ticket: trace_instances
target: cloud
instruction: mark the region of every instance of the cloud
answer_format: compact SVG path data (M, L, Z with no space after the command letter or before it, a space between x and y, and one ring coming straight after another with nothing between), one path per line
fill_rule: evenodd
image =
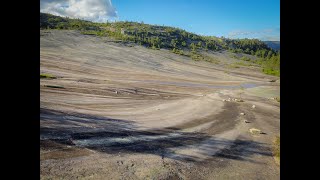
M116 9L112 6L111 0L40 0L40 11L46 13L54 14L55 15L73 18L77 18L98 22L104 22L110 19L117 18L117 13Z
M238 38L254 38L259 39L265 41L279 41L280 39L280 28L278 27L276 28L272 28L264 29L257 31L249 31L239 30L231 31L228 35L228 37L233 39Z

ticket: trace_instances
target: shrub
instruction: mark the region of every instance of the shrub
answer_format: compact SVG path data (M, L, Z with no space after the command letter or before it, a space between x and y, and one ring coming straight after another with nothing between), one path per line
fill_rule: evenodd
M246 61L250 61L252 60L248 57L244 56L243 57L239 59Z

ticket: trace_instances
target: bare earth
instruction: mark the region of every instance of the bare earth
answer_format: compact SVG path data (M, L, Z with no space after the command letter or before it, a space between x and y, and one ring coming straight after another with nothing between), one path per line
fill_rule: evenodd
M219 65L202 61L194 61L187 57L174 54L166 50L153 50L127 44L113 42L109 39L83 35L75 31L41 31L40 41L41 73L55 75L57 79L40 79L41 102L40 113L40 151L41 179L208 179L280 179L280 170L272 155L272 141L280 132L280 104L271 98L280 95L280 82L269 82L278 78L262 74L258 68L245 66L238 68L230 68L226 64L238 61L230 58L227 52L215 52L212 56L220 60ZM249 132L250 127L259 129L264 133L253 135ZM235 102L233 98L239 99L241 91L244 102ZM228 98L232 101L222 101ZM240 89L240 84L244 89Z

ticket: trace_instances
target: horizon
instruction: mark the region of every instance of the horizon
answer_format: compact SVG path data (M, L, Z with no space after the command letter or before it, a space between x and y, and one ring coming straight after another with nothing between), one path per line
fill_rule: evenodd
M221 1L209 0L196 1L192 0L185 1L179 0L170 1L166 0L159 1L137 0L135 1L119 0L86 0L40 0L40 12L47 13L64 17L77 18L97 22L113 22L118 21L141 22L152 25L167 26L178 28L203 36L210 36L223 37L231 39L258 39L262 41L280 41L280 0L264 0L258 1L248 0L241 2L234 0Z

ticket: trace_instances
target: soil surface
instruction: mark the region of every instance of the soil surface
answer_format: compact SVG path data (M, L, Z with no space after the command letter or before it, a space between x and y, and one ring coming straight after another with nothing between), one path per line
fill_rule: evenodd
M271 98L280 96L280 83L279 78L262 74L260 69L243 65L238 68L232 68L227 64L237 61L231 58L227 52L212 52L206 53L221 61L217 64L201 61L193 61L189 57L177 55L166 50L153 50L125 43L117 43L109 39L80 34L76 31L50 30L42 30L40 38L40 63L41 73L52 75L57 78L40 78L41 105L40 110L40 157L41 179L208 179L280 179L280 170L273 157L272 150L272 143L276 135L280 134L280 103ZM252 134L248 131L252 128L260 129L262 134ZM244 102L234 100L242 98Z

